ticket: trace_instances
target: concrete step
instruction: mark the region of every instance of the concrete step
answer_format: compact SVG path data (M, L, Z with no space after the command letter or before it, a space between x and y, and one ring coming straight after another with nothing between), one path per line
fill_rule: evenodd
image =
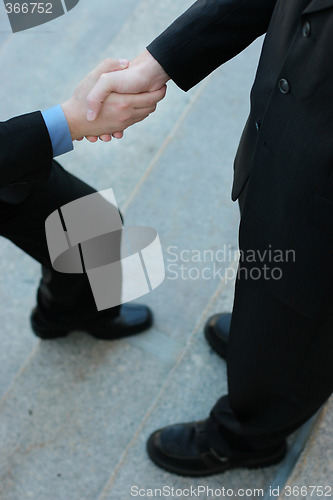
M12 33L11 28L4 4L2 3L0 6L0 48L3 43L5 43L10 34Z
M279 500L295 497L307 499L333 497L333 439L332 435L333 415L333 399L332 396L318 416L314 419L304 448L299 458L285 484L281 484L280 491Z
M175 17L180 13L185 4L181 6L170 0L153 6L152 1L127 0L120 3L113 0L103 0L94 5L82 1L69 13L51 23L15 35L0 31L0 64L3 69L2 90L6 98L2 102L0 120L37 109L44 109L67 99L80 79L99 62L108 56L123 57L133 57L140 51ZM130 195L161 147L186 107L193 97L193 93L185 94L171 84L167 102L161 104L159 114L130 130L122 141L105 144L92 145L88 143L77 143L75 152L63 156L59 159L66 168L98 189L113 188L120 207ZM3 322L0 337L3 348L0 354L0 398L9 387L14 377L36 344L36 340L31 334L28 315L35 302L35 296L40 274L39 265L2 238L0 245L1 297ZM1 22L6 24L8 20L5 15Z
M246 498L255 498L255 491L264 490L267 484L271 483L278 471L279 465L254 471L243 469L227 472L222 475L196 479L176 476L159 469L149 461L146 451L146 441L151 432L166 425L179 422L185 422L207 418L209 410L220 396L227 393L227 382L226 365L207 345L202 334L203 325L207 317L217 311L229 310L232 304L233 288L232 283L222 286L207 304L205 313L188 338L188 342L180 358L161 387L131 441L120 458L117 467L113 470L98 500L130 500L137 491L147 500L152 495L152 491L157 491L155 498L159 498L159 490L165 489L160 498L168 498L168 493L174 487L174 497L185 499L189 489L193 488L192 499L196 494L203 499L223 497L221 491L223 487L237 500L241 500L241 489L250 490L254 494Z
M29 314L36 301L35 297L39 276L39 267L26 255L8 241L1 237L0 244L0 274L1 278L0 293L1 324L0 333L0 340L2 347L0 351L0 402L18 372L38 343L37 339L31 332L29 320Z

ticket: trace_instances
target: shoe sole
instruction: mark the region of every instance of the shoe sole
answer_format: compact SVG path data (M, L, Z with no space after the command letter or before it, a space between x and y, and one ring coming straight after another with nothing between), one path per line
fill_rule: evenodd
M115 340L127 337L138 334L146 330L152 326L153 322L153 315L149 309L147 321L143 324L132 328L130 332L125 334L119 331L110 332L110 336L105 334L105 329L100 329L94 328L88 329L84 324L74 327L70 327L58 328L53 330L48 328L47 332L36 323L32 317L31 319L31 326L33 331L36 336L43 340L55 340L58 338L62 338L66 337L71 333L75 331L82 331L89 334L95 338L102 340Z
M249 460L250 459L238 460L234 465L231 461L222 465L219 469L208 471L200 471L192 470L184 471L176 467L173 467L156 456L155 449L153 442L153 436L150 436L147 443L147 452L151 460L158 466L168 472L170 472L183 477L205 477L220 474L232 469L237 468L257 469L274 465L282 461L286 455L287 449L286 442L283 447L274 454L266 458L267 459L260 458Z

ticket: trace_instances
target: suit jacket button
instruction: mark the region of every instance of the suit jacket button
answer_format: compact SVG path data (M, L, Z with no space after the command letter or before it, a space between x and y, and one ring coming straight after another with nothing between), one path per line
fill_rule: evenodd
M256 127L257 132L261 131L260 130L261 125L260 121L256 121L255 125Z
M311 32L311 25L309 21L306 21L303 25L303 27L302 32L304 37L308 38L310 36Z
M289 82L285 79L284 78L279 81L279 88L282 93L285 94L289 93L290 89L290 87Z

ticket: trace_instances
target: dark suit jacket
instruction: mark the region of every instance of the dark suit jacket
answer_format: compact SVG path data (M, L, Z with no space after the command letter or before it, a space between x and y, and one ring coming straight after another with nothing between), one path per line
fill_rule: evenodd
M43 181L48 178L52 164L53 153L52 146L47 128L40 112L35 112L11 119L5 122L0 122L0 188L10 185L25 184L32 181Z
M241 51L260 35L267 32L255 81L251 94L251 111L243 133L235 161L235 172L232 196L235 201L247 183L247 194L240 227L240 248L245 251L253 249L264 254L265 250L294 250L296 261L270 263L268 251L263 262L272 268L279 267L283 270L283 278L267 280L267 284L277 297L301 313L315 319L332 302L333 210L333 0L199 0L147 48L181 89L187 90L220 65ZM249 269L262 263L243 264Z

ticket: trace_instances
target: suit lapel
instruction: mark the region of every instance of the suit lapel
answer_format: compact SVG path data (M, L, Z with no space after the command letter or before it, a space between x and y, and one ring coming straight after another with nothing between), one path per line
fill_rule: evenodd
M328 8L332 8L333 6L333 0L312 0L303 12L303 14L307 14L322 10Z

